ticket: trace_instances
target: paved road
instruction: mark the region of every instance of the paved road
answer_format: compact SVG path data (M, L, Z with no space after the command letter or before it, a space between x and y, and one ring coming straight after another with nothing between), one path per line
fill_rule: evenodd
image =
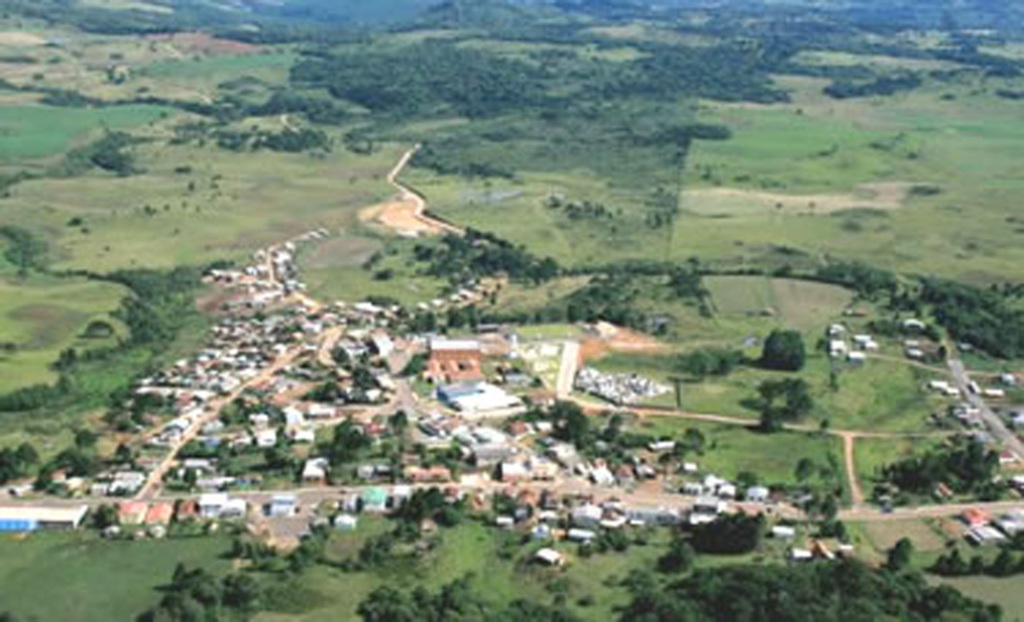
M968 373L961 360L952 357L947 360L956 385L968 403L978 409L989 430L997 440L1001 442L1005 448L1016 455L1019 459L1024 459L1024 443L1007 427L1003 421L985 402L982 396L971 391L968 386L971 381Z
M574 341L566 341L563 346L561 362L556 387L556 394L558 398L563 400L568 398L571 394L579 363L580 353L580 346L578 342Z

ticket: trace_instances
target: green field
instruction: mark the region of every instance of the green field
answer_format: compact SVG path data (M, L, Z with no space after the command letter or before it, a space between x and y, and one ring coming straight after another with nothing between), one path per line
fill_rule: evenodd
M858 478L866 494L870 494L873 483L881 472L882 468L893 463L925 452L931 447L936 445L941 441L934 439L910 438L858 438L855 445L855 466Z
M173 539L164 541L120 542L105 541L92 534L39 533L22 540L8 536L0 536L0 583L4 584L1 609L27 620L129 620L160 601L159 587L168 583L178 562L193 567L200 566L219 573L229 570L230 562L220 557L227 549L228 538Z
M1004 612L1004 619L1008 622L1021 622L1024 618L1024 578L1018 576L1007 578L975 577L965 577L949 579L931 579L934 583L952 586L967 596L1000 605Z
M86 137L101 130L129 130L155 121L170 113L169 109L152 106L125 106L95 109L73 109L44 106L0 106L0 163L7 164L17 160L33 159L61 153Z
M853 297L850 291L837 286L791 279L772 279L754 276L725 276L707 278L704 283L710 292L716 311L728 317L747 317L764 313L776 318L784 326L803 331L822 330L849 305Z
M324 226L333 231L356 223L358 210L391 194L382 177L399 157L399 146L384 149L371 156L357 156L343 150L315 160L310 155L260 152L242 156L210 146L173 146L162 140L132 149L144 173L116 179L98 174L62 179L46 179L19 184L5 205L5 213L13 221L45 234L60 259L55 267L86 269L102 272L133 267L167 268L178 265L193 265L219 259L245 259L254 250ZM85 220L86 231L65 226L74 216ZM188 173L175 172L188 165Z
M811 433L788 432L773 434L764 434L742 426L719 424L666 416L646 418L641 424L642 429L648 433L659 436L679 437L687 429L693 428L702 432L707 440L704 454L692 457L699 465L702 472L713 473L721 477L734 478L744 471L755 474L762 482L770 484L797 484L794 473L797 463L803 458L810 458L819 466L828 466L830 458L836 460L842 476L841 444L838 438Z
M86 339L81 336L88 323L95 319L108 321L116 327L120 324L108 315L117 308L125 294L124 288L111 284L92 281L38 279L24 283L0 280L0 342L14 343L18 347L14 353L0 355L0 393L33 384L46 383L55 379L56 374L49 369L61 351L69 347L90 348L116 345L116 335L109 339Z
M907 365L887 360L871 359L864 366L852 367L838 366L838 390L831 390L829 379L830 362L823 354L813 354L804 371L791 376L803 378L809 383L815 407L805 423L814 426L826 418L833 429L872 431L909 432L929 430L928 417L945 405L941 399L927 393L922 386L929 374ZM747 366L739 368L728 376L685 382L682 387L683 409L693 412L742 417L756 420L759 414L753 401L757 396L757 388L763 381L782 378L788 375ZM614 353L590 363L594 367L611 372L640 374L670 386L670 377L676 374L672 357ZM654 399L652 405L675 406L674 391ZM748 351L747 356L757 357L758 351Z

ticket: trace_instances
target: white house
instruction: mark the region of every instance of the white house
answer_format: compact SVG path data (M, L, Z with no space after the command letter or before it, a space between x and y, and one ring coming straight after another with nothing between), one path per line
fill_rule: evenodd
M543 564L554 567L561 566L564 562L562 555L556 550L549 548L544 548L537 551L534 556L534 559Z

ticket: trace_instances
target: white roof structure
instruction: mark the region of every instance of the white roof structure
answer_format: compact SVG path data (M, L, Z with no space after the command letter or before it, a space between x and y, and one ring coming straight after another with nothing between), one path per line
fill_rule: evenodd
M441 338L435 338L430 341L430 351L478 351L482 349L479 341L466 339L460 340Z
M557 566L562 564L563 559L561 553L551 548L542 548L535 553L534 558L539 561L551 566Z
M88 506L82 505L69 507L27 506L0 506L0 521L29 521L43 524L66 525L76 529L81 523L88 510Z

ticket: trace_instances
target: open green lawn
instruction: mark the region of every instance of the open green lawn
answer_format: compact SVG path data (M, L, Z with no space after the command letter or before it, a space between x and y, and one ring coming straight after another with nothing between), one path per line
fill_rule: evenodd
M29 385L52 381L57 376L49 368L61 351L69 347L83 349L115 345L117 336L105 339L87 339L82 337L83 331L92 320L103 320L120 330L118 321L111 319L110 312L117 309L126 292L124 288L113 284L81 280L37 279L23 283L13 280L0 280L0 342L13 343L18 349L12 353L0 354L0 394Z
M61 108L39 105L29 106L0 106L0 163L9 163L15 160L31 159L54 155L63 152L85 137L104 129L115 130L127 130L153 122L170 113L169 109L153 106L123 106L97 109Z
M225 537L132 542L126 541L105 541L90 533L38 533L22 540L11 536L0 536L0 582L3 586L0 608L26 620L130 620L160 600L159 586L168 583L178 562L193 567L200 566L218 572L228 571L229 562L219 557L227 550L229 539Z

